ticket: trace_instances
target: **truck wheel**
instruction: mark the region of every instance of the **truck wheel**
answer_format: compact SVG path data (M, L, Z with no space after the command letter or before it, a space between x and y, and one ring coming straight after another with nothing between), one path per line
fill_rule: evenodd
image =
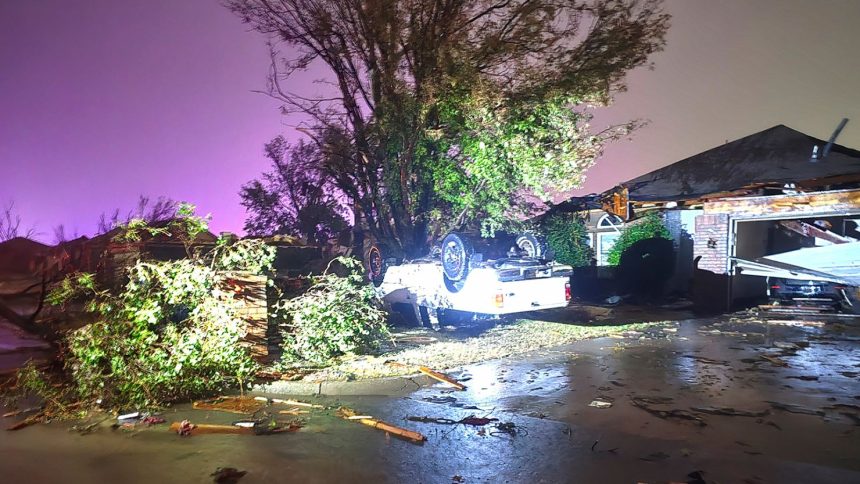
M375 286L379 286L382 282L387 268L382 251L378 246L374 245L369 249L366 261L366 267L369 279Z
M462 289L464 285L464 281L454 281L448 278L447 275L443 274L443 281L446 288L449 292L453 293L457 293Z
M469 271L469 263L474 252L472 245L461 235L454 233L449 233L443 240L441 251L441 259L444 275L450 280L455 282L464 281Z
M517 236L515 243L518 249L525 253L527 257L536 258L542 258L546 252L544 243L535 235L531 233L524 233Z

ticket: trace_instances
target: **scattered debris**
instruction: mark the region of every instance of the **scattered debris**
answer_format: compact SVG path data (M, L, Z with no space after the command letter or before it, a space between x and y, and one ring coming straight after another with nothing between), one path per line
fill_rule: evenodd
M594 400L587 406L602 409L610 408L613 404L610 402L599 400Z
M692 359L701 363L716 365L729 366L729 362L722 360L717 360L709 358L696 355L682 355L682 357Z
M267 402L258 400L257 398L245 397L220 397L215 399L203 401L195 401L192 405L194 409L210 410L241 414L252 414L257 412L263 408Z
M268 404L279 404L296 406L301 407L322 409L326 407L322 405L309 403L290 399L284 399L260 397L254 397L254 400L261 402L264 402Z
M310 412L306 410L302 410L297 407L287 410L282 410L278 411L279 414L292 415L298 415L307 414Z
M770 404L773 408L784 411L792 413L810 415L824 416L826 415L824 411L809 408L794 404L790 404L772 401L766 401L766 403Z
M771 324L789 326L822 327L826 324L824 321L814 321L792 320L787 320L767 319L767 323Z
M667 410L654 408L654 405L664 405L674 401L668 397L632 397L630 402L635 406L662 419L672 419L689 420L694 422L700 426L706 426L707 424L703 419L694 413L685 410L677 409L669 409Z
M150 426L158 424L164 423L167 421L163 418L158 416L147 416L141 420L141 423L147 426Z
M717 415L731 416L752 417L756 418L765 416L770 414L770 410L766 409L761 411L738 410L731 407L691 407L691 411L702 413Z
M2 415L3 418L7 418L17 416L23 414L40 410L44 407L39 406L37 407L33 407L7 412Z
M782 429L783 428L776 423L772 421L766 421L765 424L773 427L781 431Z
M398 427L393 425L373 418L369 416L358 416L353 409L346 407L340 407L337 411L337 415L348 420L355 420L365 425L382 430L386 432L406 439L415 443L420 443L427 440L423 434Z
M452 403L458 402L456 398L452 396L431 396L429 397L422 398L423 401L431 403L444 404Z
M596 448L599 442L599 440L595 440L591 448L592 453L593 452L602 452L617 453L617 452L619 448L617 447L605 450L598 451Z
M492 422L498 421L498 418L488 418L484 417L468 416L457 422L465 425L482 426L486 425Z
M459 390L465 390L466 386L451 378L444 374L435 371L429 368L424 366L420 366L419 369L420 372L429 376L432 378L450 385L455 388Z
M190 436L192 431L196 426L187 420L182 420L177 426L175 422L170 426L170 431L175 431L178 435L183 436Z
M296 431L301 428L300 422L290 422L283 424L272 421L270 425L256 423L252 427L231 425L199 424L193 424L186 419L181 422L173 422L170 426L170 430L182 436L188 436L204 434L234 434L257 435L264 435Z
M247 474L247 471L240 471L232 467L222 468L218 467L215 472L211 474L215 483L222 484L236 484L241 478Z
M25 419L12 425L5 430L9 431L16 431L38 423L38 422L47 415L43 412L29 416Z
M785 378L792 379L796 379L804 381L818 381L819 377L818 376L798 375L790 375L792 376L788 376Z
M787 367L790 365L787 362L774 355L767 355L763 354L758 356L776 366Z
M527 435L528 433L525 429L517 425L513 422L500 422L495 424L495 431L490 432L490 435L506 434L514 437L518 435Z
M687 475L688 479L686 484L706 484L704 477L705 472L700 470L691 472Z
M641 457L640 460L652 462L662 461L670 457L669 455L663 452L656 452L643 457Z
M777 341L772 344L777 348L790 351L796 351L801 348L798 344L787 342Z
M132 412L127 414L119 415L117 418L118 421L129 420L134 420L139 418L140 416L140 412Z
M441 418L422 416L408 416L405 420L423 423L448 424L452 425L458 423L455 420L446 418Z
M69 431L78 433L80 435L87 435L91 433L95 430L97 426L107 419L103 419L89 424L83 425L74 425L68 429Z

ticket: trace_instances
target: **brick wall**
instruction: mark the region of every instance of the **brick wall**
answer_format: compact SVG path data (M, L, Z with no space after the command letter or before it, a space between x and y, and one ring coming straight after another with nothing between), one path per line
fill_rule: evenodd
M701 256L698 266L699 269L710 271L717 274L726 274L728 255L729 216L725 214L709 214L696 216L693 252L694 258Z

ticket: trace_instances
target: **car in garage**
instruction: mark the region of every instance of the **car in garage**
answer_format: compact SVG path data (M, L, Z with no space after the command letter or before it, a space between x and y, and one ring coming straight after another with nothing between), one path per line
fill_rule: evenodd
M842 284L829 281L805 279L794 279L778 277L767 277L767 294L771 304L776 305L801 306L812 306L837 310L844 308L851 308L852 304L848 295L853 288Z

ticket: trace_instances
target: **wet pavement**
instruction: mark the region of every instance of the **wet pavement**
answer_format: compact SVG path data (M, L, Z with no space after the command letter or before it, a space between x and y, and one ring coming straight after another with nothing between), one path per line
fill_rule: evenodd
M36 425L17 432L0 432L0 472L3 482L212 482L210 475L217 467L234 467L248 472L239 482L425 482L598 483L671 482L770 483L783 482L860 482L860 351L860 328L853 322L795 326L724 318L716 321L692 320L615 339L590 340L516 359L492 361L449 373L468 386L466 391L449 390L440 384L403 397L343 397L312 400L335 407L343 405L385 421L423 433L428 441L418 445L335 416L333 411L305 414L306 425L299 432L267 436L211 435L178 438L163 425L132 433L103 427L86 436L67 431L67 424ZM231 423L237 416L180 406L163 413L168 422L188 418L197 423ZM484 426L444 423L473 415L499 419ZM608 409L589 406L593 401L607 402Z

